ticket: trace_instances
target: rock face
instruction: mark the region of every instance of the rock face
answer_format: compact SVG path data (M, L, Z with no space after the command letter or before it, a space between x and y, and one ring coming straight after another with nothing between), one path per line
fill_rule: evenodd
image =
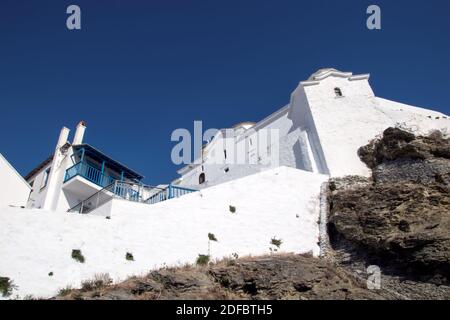
M214 268L210 271L215 280L224 287L233 291L241 292L254 299L382 299L383 295L367 289L365 281L359 281L341 268L326 261L308 256L296 255L260 257L253 260L241 261L233 266Z
M363 162L373 170L373 178L375 182L387 182L410 181L420 183L429 183L436 182L450 185L450 172L449 168L450 152L450 138L444 138L442 134L438 131L434 132L428 136L413 136L415 135L397 128L389 128L384 131L383 136L380 140L374 140L366 146L360 148L358 154Z
M424 184L429 184L434 182L443 183L450 186L450 175L448 165L448 160L444 159L433 159L421 160L401 159L403 160L387 161L379 165L373 169L373 179L377 182L384 183L388 182L409 181Z
M450 278L450 139L445 139L437 132L425 137L416 137L412 134L395 128L388 128L381 139L359 149L360 158L373 170L373 179L349 177L332 180L330 184L330 215L328 224L331 239L334 244L344 240L368 253L377 263L393 268L396 272L412 279L440 284L449 284Z

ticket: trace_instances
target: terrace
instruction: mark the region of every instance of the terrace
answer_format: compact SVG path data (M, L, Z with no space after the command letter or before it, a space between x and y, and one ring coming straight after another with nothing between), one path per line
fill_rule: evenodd
M93 194L117 181L127 182L135 184L141 184L143 176L132 170L91 146L87 144L73 146L74 151L71 157L73 165L66 170L63 182L63 189L70 200L70 203L76 203L91 196Z

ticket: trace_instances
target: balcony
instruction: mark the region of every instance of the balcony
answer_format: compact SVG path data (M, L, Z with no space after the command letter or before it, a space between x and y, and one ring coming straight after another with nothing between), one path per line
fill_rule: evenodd
M100 170L89 164L83 161L84 162L79 162L73 166L66 170L65 178L64 179L64 183L68 181L77 176L80 176L93 183L103 188L113 183L117 179L113 177L105 174Z
M120 199L147 204L155 204L170 199L177 198L190 193L198 191L196 190L177 186L169 185L163 188L150 186L115 180L113 183L91 195L68 210L68 212L76 212L86 214L95 210L115 198Z

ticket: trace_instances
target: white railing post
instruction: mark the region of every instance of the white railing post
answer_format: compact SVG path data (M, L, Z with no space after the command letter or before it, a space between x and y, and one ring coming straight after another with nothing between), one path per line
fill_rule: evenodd
M96 208L100 207L99 206L99 202L100 192L101 191L97 192L97 201L95 209Z
M143 200L142 196L143 190L143 186L141 185L139 185L138 192L138 197L137 202L142 202Z

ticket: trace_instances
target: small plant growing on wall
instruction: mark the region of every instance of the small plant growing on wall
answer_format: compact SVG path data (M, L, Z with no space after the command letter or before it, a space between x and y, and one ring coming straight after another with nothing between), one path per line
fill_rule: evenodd
M215 241L216 242L218 241L215 235L211 233L208 233L208 256L211 256L211 241Z
M3 297L7 297L11 295L12 292L15 287L12 281L7 277L0 277L0 293Z
M127 252L125 257L126 259L126 260L130 261L134 261L134 258L132 253L128 252Z
M71 255L73 259L81 263L83 263L85 262L85 258L82 253L81 250L77 249L73 249Z
M229 205L229 211L232 213L236 213L236 207L231 205Z
M203 265L201 266L207 265L210 259L210 256L208 255L199 254L196 260L196 264L199 265Z
M271 252L277 252L281 245L283 243L281 239L277 239L276 237L273 237L270 242L270 244L274 247L271 247L269 248Z
M216 241L216 242L218 241L214 234L210 233L208 233L208 237L209 241Z
M50 277L51 277L55 274L53 272L49 272L48 275Z

